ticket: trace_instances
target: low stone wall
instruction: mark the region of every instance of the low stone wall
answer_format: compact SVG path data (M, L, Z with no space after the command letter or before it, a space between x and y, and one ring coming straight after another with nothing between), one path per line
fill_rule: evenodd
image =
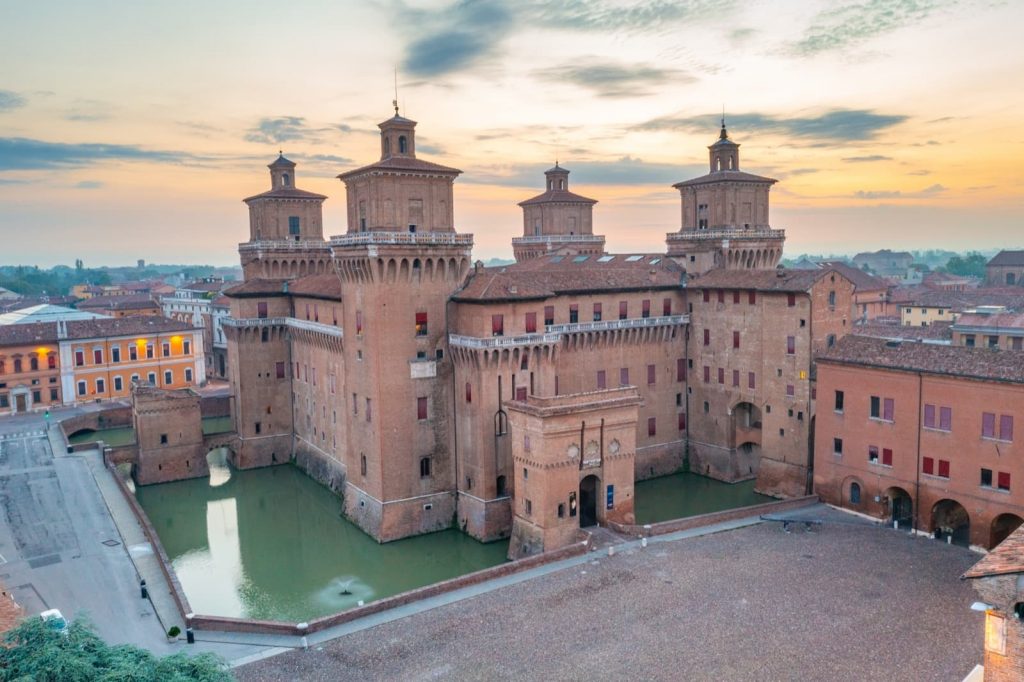
M127 427L133 427L132 411L130 407L114 407L100 411L77 415L60 421L59 425L66 439L72 434L83 429L90 429L96 431L112 428Z
M113 477L136 519L140 524L146 537L149 542L156 557L162 573L170 588L171 594L183 620L191 612L191 608L175 572L154 528L132 492L118 474L113 462L104 455L104 463L109 473Z
M636 537L649 537L702 527L749 517L781 512L813 505L820 501L816 495L803 497L743 507L652 524L638 525L618 524L610 521L607 525L614 531Z
M113 447L109 446L104 448L104 455L105 459L115 465L126 463L132 463L136 461L138 450L137 444L126 445ZM90 448L93 444L88 444Z
M255 620L199 615L193 615L188 624L192 629L237 632L302 636L414 602L565 559L586 554L590 546L589 537L567 547L528 558L499 565L405 592L341 612L310 621L305 628L300 628L298 624L273 621Z

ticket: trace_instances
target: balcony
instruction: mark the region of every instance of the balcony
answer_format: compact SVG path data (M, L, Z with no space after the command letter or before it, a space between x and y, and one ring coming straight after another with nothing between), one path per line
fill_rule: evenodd
M472 337L453 334L449 334L449 345L454 346L475 349L486 349L507 348L523 346L531 346L541 344L550 344L559 342L562 334L556 333L538 333L513 336Z
M316 250L326 251L329 245L325 240L303 240L299 241L298 240L263 240L238 244L240 252L247 252L252 251L265 252L317 251Z
M759 227L753 228L745 228L737 227L729 229L703 230L686 230L667 234L667 242L682 241L745 240L785 239L785 230Z
M518 245L527 245L553 243L600 244L605 243L605 237L600 235L535 235L533 236L517 237L512 239L513 246Z
M322 334L336 338L343 338L343 330L336 326L288 317L256 318L240 318L224 317L222 323L224 327L245 328L253 328L283 326L293 329Z
M594 322L545 325L545 332L558 334L597 331L655 327L688 324L689 320L689 315L664 316L643 318L631 318L620 320L605 320Z
M341 247L365 245L398 245L437 246L462 246L471 247L473 243L473 235L450 232L389 232L378 231L353 233L332 236L329 243L333 247Z

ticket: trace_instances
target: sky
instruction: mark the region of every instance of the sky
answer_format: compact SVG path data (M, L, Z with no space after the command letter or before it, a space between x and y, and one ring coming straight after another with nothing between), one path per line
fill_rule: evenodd
M347 232L344 187L335 175L379 159L378 123L391 116L396 79L401 114L417 121L417 156L464 170L455 187L456 230L474 234L476 258L511 257L511 238L522 234L520 201L543 191L543 171L557 160L571 171L572 190L598 200L594 227L612 252L665 250L665 234L680 229L679 196L671 184L708 172L707 146L715 141L723 108L731 138L741 144L741 168L780 180L771 193L771 226L787 230L786 253L852 253L880 248L961 250L1024 247L1024 80L1024 2L972 0L526 0L198 1L0 1L0 263L112 265L147 262L237 264L237 244L248 239L248 214L240 199L269 189L268 165L281 149L297 165L297 186L326 195L325 235Z

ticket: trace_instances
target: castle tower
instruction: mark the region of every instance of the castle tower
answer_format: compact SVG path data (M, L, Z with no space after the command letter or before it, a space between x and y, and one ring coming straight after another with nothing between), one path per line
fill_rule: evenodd
M323 238L322 204L328 197L296 188L295 174L296 164L281 155L270 164L271 190L243 199L249 208L250 224L250 240L240 245L239 249L245 280L256 277L285 279L326 272L329 264L329 252Z
M456 496L452 410L452 368L447 345L446 322L448 297L460 286L470 267L472 235L456 233L453 225L452 184L461 171L415 157L415 123L397 113L380 125L381 160L339 175L347 190L348 233L331 238L330 245L344 291L344 330L345 401L351 422L343 451L346 465L345 512L352 520L381 542L448 527L455 512Z
M562 167L556 162L555 166L545 172L545 192L521 203L524 221L523 236L513 239L514 256L518 262L550 254L573 255L600 255L604 253L605 238L600 235L593 235L592 207L597 201L574 193L569 190L569 170Z
M770 229L769 220L769 190L777 180L740 171L739 144L730 139L723 116L719 137L709 148L709 174L673 185L681 194L681 231L667 235L668 254L685 267L690 276L696 276L715 268L742 269L773 269L781 259L785 236L783 230Z

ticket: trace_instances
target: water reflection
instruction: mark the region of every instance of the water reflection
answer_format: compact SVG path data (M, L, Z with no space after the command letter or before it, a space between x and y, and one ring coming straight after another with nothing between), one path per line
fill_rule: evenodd
M751 480L732 484L722 482L692 473L681 473L635 483L635 513L638 524L659 522L772 501L774 498L754 492L755 481Z
M140 487L136 493L170 557L190 603L196 612L228 616L295 621L305 620L432 583L503 562L507 548L505 541L484 545L455 530L380 545L341 516L341 500L290 465L262 469L214 474L211 460L211 478Z

